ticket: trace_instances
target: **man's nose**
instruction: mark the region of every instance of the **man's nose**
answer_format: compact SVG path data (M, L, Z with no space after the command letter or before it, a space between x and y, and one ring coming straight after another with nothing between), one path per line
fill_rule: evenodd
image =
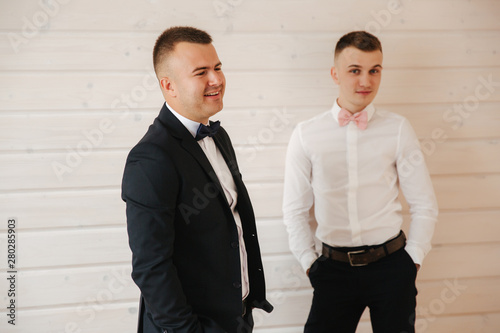
M209 85L214 86L218 86L222 84L224 79L224 77L222 71L211 71L209 77Z
M359 81L360 86L367 87L371 86L370 85L370 77L368 73L361 75Z

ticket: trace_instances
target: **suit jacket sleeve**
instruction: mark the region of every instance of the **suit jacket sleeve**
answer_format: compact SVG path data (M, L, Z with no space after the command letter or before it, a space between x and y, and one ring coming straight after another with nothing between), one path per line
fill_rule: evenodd
M132 278L140 289L146 306L150 313L156 325L169 332L203 333L201 322L207 323L202 326L217 326L207 318L198 318L186 300L172 257L174 247L175 229L174 225L179 183L176 168L170 157L158 146L147 143L137 145L130 153L125 168L122 186L122 199L126 201L127 229L129 237L129 244L133 254L132 265L133 265ZM224 332L217 329L209 329L210 332Z

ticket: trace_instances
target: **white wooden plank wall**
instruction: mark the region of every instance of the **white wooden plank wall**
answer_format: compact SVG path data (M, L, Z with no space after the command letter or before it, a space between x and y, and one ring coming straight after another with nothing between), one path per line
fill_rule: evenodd
M255 206L266 271L269 297L277 309L271 315L256 312L257 333L300 333L307 315L313 290L289 250L281 216L282 183L286 143L295 124L330 108L336 90L329 76L334 43L342 34L355 29L366 29L379 35L384 47L384 79L376 104L408 117L420 136L442 211L434 239L434 247L418 276L418 332L500 332L500 2L492 0L386 0L382 1L302 0L212 0L208 1L116 0L21 0L0 2L0 332L88 333L135 332L138 292L130 277L130 255L125 228L124 206L119 197L124 157L157 114L163 100L152 75L151 52L156 36L171 25L194 25L211 32L228 80L225 107L220 116L238 151L240 164ZM8 217L18 218L17 326L7 325L6 235ZM372 332L366 314L357 332Z

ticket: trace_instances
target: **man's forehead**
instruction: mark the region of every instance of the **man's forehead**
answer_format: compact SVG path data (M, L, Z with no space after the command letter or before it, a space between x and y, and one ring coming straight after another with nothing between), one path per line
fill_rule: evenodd
M217 56L217 54L213 45L214 44L204 44L185 42L180 42L176 44L173 52L183 57L207 57Z
M344 66L351 67L353 66L358 67L371 66L369 67L381 66L383 57L381 50L369 51L365 51L358 49L354 47L348 47L339 54L335 60L341 62Z
M174 58L188 66L196 67L205 66L209 66L209 67L217 65L220 61L213 45L211 44L202 44L183 42L179 42L175 47L174 52Z

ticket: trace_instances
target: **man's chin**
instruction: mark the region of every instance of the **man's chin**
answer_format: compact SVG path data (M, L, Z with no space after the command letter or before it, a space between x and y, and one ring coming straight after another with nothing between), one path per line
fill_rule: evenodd
M209 115L209 117L213 116L214 115L221 111L223 108L222 102L220 105L211 107L205 109L205 114Z
M371 104L374 98L370 97L371 98L367 98L359 99L357 105L360 110L362 110L366 108L369 104Z

